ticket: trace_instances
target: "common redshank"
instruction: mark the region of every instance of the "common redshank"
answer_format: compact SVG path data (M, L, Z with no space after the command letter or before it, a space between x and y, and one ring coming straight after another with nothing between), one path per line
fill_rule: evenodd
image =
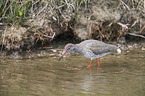
M87 68L91 67L92 61L94 59L96 59L98 64L98 67L101 68L100 65L100 64L97 58L98 58L110 53L110 52L114 51L118 49L119 48L114 45L108 44L107 44L101 41L95 40L86 40L78 44L74 44L70 43L65 46L65 51L63 55L59 58L59 62L66 53L75 52L79 53L83 55L88 58L92 58L91 59L89 66L87 66Z

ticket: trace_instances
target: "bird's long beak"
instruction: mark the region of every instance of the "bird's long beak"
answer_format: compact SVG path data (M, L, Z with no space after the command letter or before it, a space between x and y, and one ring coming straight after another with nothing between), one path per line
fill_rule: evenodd
M57 60L60 61L67 52L66 52Z

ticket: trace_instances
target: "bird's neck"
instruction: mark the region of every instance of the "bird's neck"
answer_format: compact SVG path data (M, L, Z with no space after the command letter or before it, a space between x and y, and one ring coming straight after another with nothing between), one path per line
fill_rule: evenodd
M82 50L79 48L79 44L75 44L75 52L80 53L81 53Z

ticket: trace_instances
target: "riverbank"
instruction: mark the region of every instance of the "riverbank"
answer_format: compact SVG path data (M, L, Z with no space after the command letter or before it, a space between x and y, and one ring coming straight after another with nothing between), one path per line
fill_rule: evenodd
M75 41L70 40L64 41L59 41L55 40L57 41L51 41L53 42L48 45L42 46L43 47L38 47L34 49L28 50L23 52L15 51L9 52L5 51L1 52L1 58L5 58L18 59L31 59L35 58L46 57L59 58L59 55L60 57L62 53L65 45L68 43L72 43L76 44L81 42L82 41L73 40ZM116 54L126 54L133 50L140 50L145 51L145 41L143 40L139 40L141 41L135 41L133 42L129 41L128 43L122 44L115 42L117 41L111 42L106 42L104 43L109 43L117 46L121 46L120 47L121 52L116 52Z

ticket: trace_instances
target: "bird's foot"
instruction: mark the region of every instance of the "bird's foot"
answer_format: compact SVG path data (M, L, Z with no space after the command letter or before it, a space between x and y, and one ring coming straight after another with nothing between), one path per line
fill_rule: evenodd
M78 68L77 70L79 71L82 70L82 68ZM91 68L90 66L86 67L84 69ZM99 70L103 68L99 67L96 69Z
M80 71L82 69L80 68L76 70Z

